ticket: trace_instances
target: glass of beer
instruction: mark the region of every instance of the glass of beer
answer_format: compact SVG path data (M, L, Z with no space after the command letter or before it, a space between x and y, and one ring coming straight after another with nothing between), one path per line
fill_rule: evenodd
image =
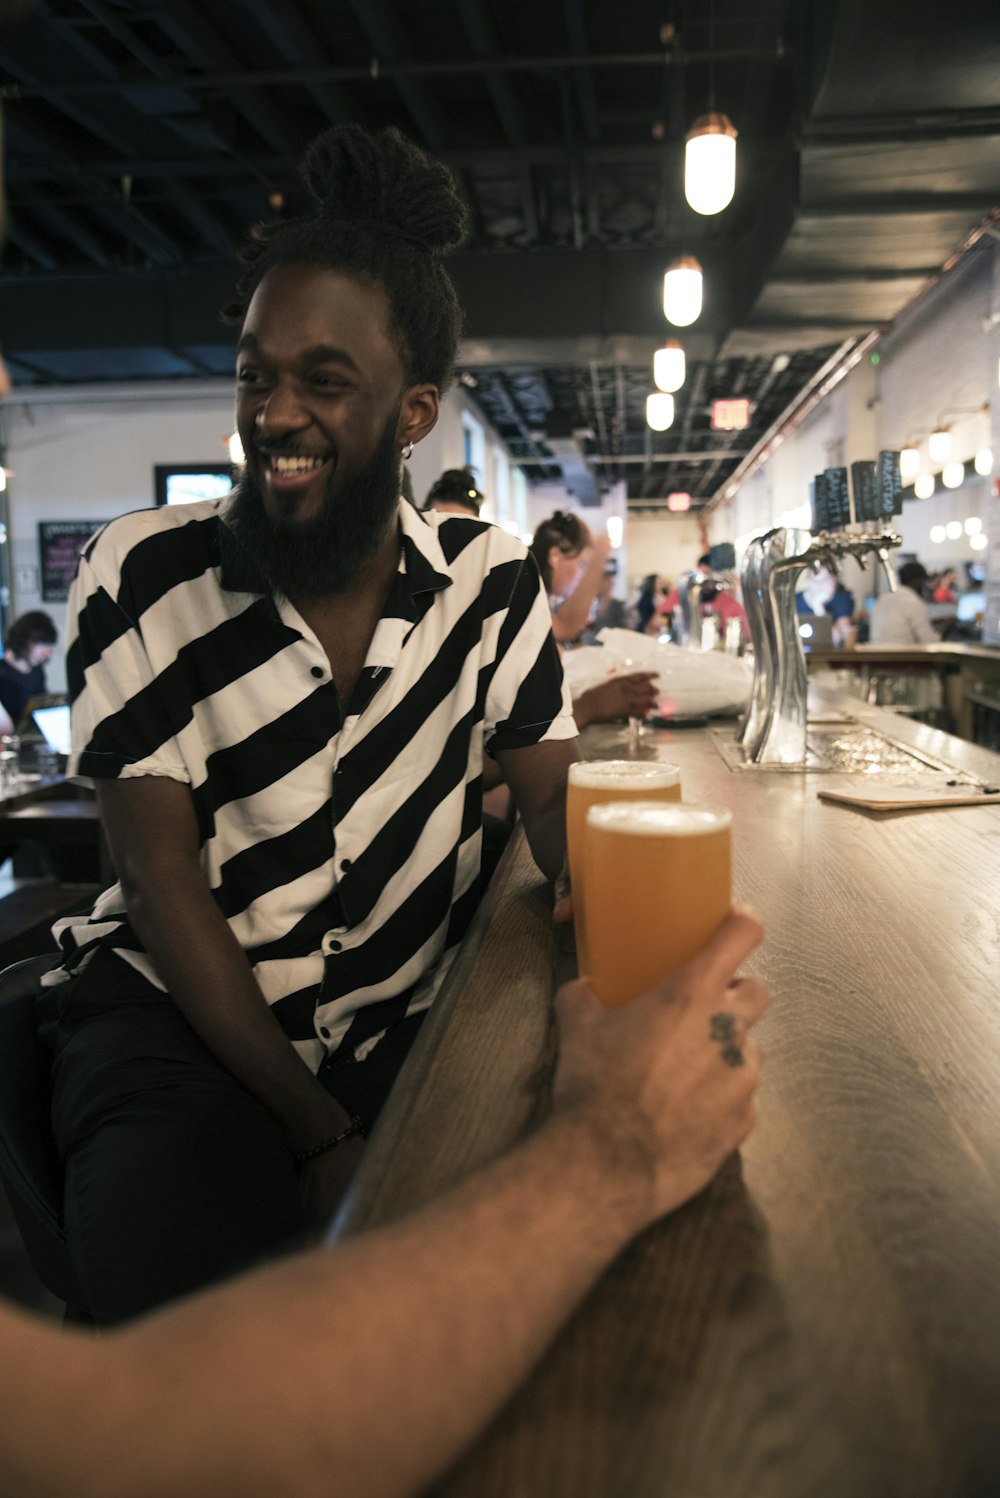
M590 976L596 993L609 1007L620 1007L684 965L702 949L731 907L731 814L727 809L636 800L591 807L586 817L585 842L584 908Z
M586 942L584 895L585 868L584 845L586 815L591 806L612 801L627 800L679 802L681 798L680 773L678 766L656 761L604 760L575 762L569 768L567 798L567 840L579 971L589 971Z

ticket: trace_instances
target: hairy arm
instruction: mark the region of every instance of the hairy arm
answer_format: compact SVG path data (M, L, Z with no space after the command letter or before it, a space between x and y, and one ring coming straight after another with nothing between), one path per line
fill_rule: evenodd
M498 751L496 757L520 813L535 862L543 874L554 884L562 871L566 855L566 834L565 815L568 766L582 757L577 739L546 741L535 745Z
M566 986L557 999L561 1051L553 1117L532 1139L401 1223L271 1267L98 1340L41 1326L21 1314L0 1311L0 1344L17 1372L0 1411L0 1491L11 1498L205 1498L397 1498L418 1494L469 1443L535 1362L560 1324L631 1235L699 1192L751 1128L758 1062L753 1040L744 1039L745 1066L726 1067L711 1036L710 1016L723 1004L749 1029L767 1004L762 985L733 975L762 933L752 917L734 912L690 967L623 1010L605 1011L584 981Z
M131 922L177 1007L215 1056L282 1121L293 1149L304 1149L344 1127L348 1115L327 1093L294 1051L262 995L246 957L210 891L200 865L195 811L188 786L171 779L151 776L98 783L97 794L105 830L122 885Z

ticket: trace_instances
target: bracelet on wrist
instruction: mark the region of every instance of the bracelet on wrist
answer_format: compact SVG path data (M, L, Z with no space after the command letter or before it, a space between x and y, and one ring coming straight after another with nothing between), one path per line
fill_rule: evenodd
M359 1116L354 1115L350 1120L346 1128L334 1135L330 1136L305 1150L295 1153L294 1158L295 1165L302 1165L318 1157L322 1154L334 1148L345 1140L362 1133L362 1122Z

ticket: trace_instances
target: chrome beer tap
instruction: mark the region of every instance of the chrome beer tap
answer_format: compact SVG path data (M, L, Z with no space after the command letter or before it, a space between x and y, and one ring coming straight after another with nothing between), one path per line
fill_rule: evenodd
M890 550L902 544L902 538L883 521L873 531L823 530L812 535L792 529L775 529L750 544L744 564L742 583L754 647L754 686L749 710L739 736L748 760L758 765L804 766L806 761L807 675L795 604L796 584L802 571L823 563L836 575L838 559L852 554L863 568L868 555L876 557L884 569L891 590L897 585L889 557Z

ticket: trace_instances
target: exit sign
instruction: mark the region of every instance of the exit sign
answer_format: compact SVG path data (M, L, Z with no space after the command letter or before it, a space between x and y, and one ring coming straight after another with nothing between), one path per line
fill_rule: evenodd
M750 425L749 398L713 400L711 410L711 428L715 430L730 431L746 429Z

